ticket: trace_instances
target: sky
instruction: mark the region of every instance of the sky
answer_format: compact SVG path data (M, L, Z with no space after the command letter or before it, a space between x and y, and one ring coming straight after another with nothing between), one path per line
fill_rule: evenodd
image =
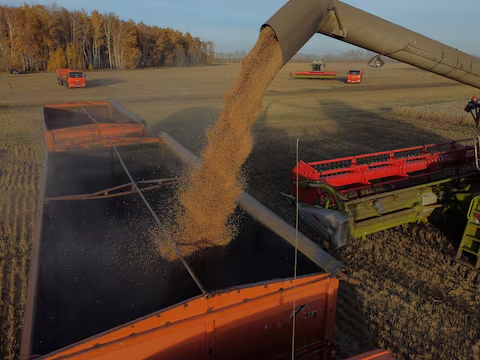
M89 12L95 9L101 12L113 12L125 20L131 19L137 22L143 21L146 25L156 25L160 27L170 27L184 32L188 31L194 36L213 41L217 52L249 51L256 42L261 25L288 1L286 0L242 0L238 1L226 0L93 0L56 0L57 4L71 10L85 9ZM478 16L476 11L468 11L478 7L478 0L459 0L455 2L456 6L452 6L452 2L445 0L404 0L400 1L382 0L344 0L344 2L424 35L471 54L480 55ZM317 33L313 38L306 43L300 52L314 54L339 53L356 47L327 37ZM5 5L21 6L25 1L29 4L50 4L52 1L4 0Z

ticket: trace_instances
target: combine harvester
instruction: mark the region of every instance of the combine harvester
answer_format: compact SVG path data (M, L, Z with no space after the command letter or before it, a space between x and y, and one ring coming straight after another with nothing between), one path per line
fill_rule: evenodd
M180 164L179 158L191 166L200 166L199 160L166 134L151 136L144 122L112 100L104 103L80 103L43 106L43 121L46 147L21 344L21 359L284 359L317 359L333 359L335 355L333 332L339 280L360 284L346 275L344 265L246 193L242 194L239 205L250 216L243 218L240 234L227 248L211 248L186 260L172 242L162 222L166 218L172 187L182 184L174 175ZM479 88L480 60L338 1L304 0L287 2L265 25L274 29L282 51L284 65L317 32L342 40ZM456 174L470 174L471 160L476 158L476 148L448 145L444 153L436 149L431 156L419 148L405 150L419 153L414 170L419 173L425 162L439 169L428 168L422 179L451 171ZM305 203L313 190L330 198L315 208L327 213L318 223L344 224L339 220L347 217L338 198L338 183L327 184L306 174ZM395 191L412 191L408 198L412 213L421 210L425 213L434 209L438 197L434 188L406 186ZM148 244L156 240L171 242L179 261L167 262ZM393 154L388 170L397 169L401 180L412 168L402 154ZM388 351L374 350L353 359L392 359ZM399 197L395 194L371 205L382 214ZM368 176L359 183L369 186L378 174L354 163L354 169ZM473 190L461 188L462 181L436 180L441 185L446 181L466 192ZM351 173L349 182L340 184L354 189ZM296 248L299 252L297 269L294 273ZM468 180L475 186L475 178L469 175ZM374 63L382 66L379 56Z
M307 71L291 72L288 79L335 79L338 73L330 71L326 71L326 63L325 65L322 60L320 61L313 61L312 66L312 71Z
M432 218L443 219L449 213L465 214L465 227L456 258L468 264L473 260L475 268L480 268L480 173L477 167L478 160L473 139L468 139L441 144L428 145L308 163L300 161L292 171L291 180L293 196L284 194L293 205L296 201L298 176L298 192L300 216L303 222L328 238L335 248L343 247L353 238L364 238L368 235L403 224L425 222Z

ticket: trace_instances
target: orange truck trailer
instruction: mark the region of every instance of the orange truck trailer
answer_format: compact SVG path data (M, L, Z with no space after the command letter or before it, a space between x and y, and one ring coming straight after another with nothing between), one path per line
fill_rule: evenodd
M199 159L163 131L159 137L150 137L153 129L147 127L145 121L114 100L47 104L42 109L44 154L22 336L20 360L114 360L159 359L166 360L261 359L290 360L293 350L297 360L334 360L342 355L335 345L334 332L338 293L343 265L309 240L309 249L303 245L307 238L247 194L240 201L246 212L238 223L238 233L228 246L205 249L202 253L169 261L156 249L148 229L161 229L161 219L168 219L170 202L181 179L173 176L185 165L197 167ZM393 360L391 352L374 348L349 360ZM296 260L291 235L299 245ZM329 274L319 265L324 263L328 264ZM155 201L154 208L150 207L148 198Z
M358 84L361 82L363 75L363 69L351 69L348 71L348 75L347 82L350 84Z
M57 69L56 71L57 79L57 83L70 89L75 88L86 88L86 78L85 74L81 71L67 68L63 69Z

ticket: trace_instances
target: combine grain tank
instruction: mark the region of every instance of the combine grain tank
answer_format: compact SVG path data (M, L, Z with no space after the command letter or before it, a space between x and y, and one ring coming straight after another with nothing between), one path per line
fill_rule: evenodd
M166 261L155 244L167 240L162 221L169 218L170 200L182 180L175 176L182 165L170 148L188 157L194 157L165 135L166 140L148 136L149 130L142 121L112 100L107 102L52 104L43 107L46 151L21 347L21 359L70 359L198 359L291 358L292 321L295 321L295 352L298 358L334 359L335 351L333 335L336 303L339 280L321 269L315 262L323 257L319 247L313 261L299 252L297 274L294 280L295 248L263 223L268 216L257 207L256 218L246 215L239 219L240 233L227 247L211 248L185 259L180 253L178 261ZM389 359L387 351L377 351L365 358ZM289 230L278 218L278 232Z

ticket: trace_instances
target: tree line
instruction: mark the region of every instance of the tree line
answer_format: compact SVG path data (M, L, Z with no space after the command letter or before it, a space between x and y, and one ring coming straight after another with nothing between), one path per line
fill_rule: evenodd
M0 70L4 71L14 69L25 71L53 71L57 68L66 67L81 69L128 69L167 66L184 66L210 64L215 60L215 51L213 41L204 41L188 32L183 33L177 30L146 25L142 22L136 24L133 20L123 21L114 13L102 14L95 10L88 14L85 10L71 11L57 5L25 5L18 7L0 6Z

